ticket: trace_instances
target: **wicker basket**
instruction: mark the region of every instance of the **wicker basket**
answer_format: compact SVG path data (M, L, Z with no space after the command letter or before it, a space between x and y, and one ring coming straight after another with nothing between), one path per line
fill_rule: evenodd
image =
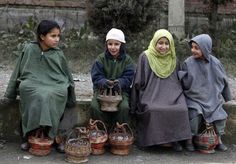
M29 152L34 155L39 156L44 156L48 155L51 151L51 147L53 143L53 140L47 137L44 137L43 131L40 129L36 131L35 135L33 135L29 136L28 141L30 145L30 147Z
M94 120L90 119L88 127L90 131L90 135L89 136L91 145L92 153L92 154L97 155L103 154L105 151L104 147L105 143L108 139L107 130L104 123L100 120ZM100 128L100 129L98 128L99 126Z
M214 149L218 144L219 140L218 142L218 137L215 132L213 125L208 123L205 123L206 128L205 129L202 133L196 136L195 136L193 140L195 144L198 151L205 154L210 154L215 152Z
M123 124L116 123L116 127L115 127L113 132L109 135L109 142L111 145L111 151L113 154L120 155L128 155L130 151L131 145L132 145L134 140L133 133L131 129L127 123L123 123Z
M87 129L83 127L78 127L69 134L65 144L65 152L66 156L65 160L68 162L76 163L80 163L87 162L88 160L88 156L90 155L91 151L91 147L88 136L88 129ZM74 135L75 133L75 138L71 138L73 133Z
M121 88L119 91L113 91L113 87L115 86L110 86L110 87L104 90L100 90L98 95L97 98L100 102L101 106L101 111L110 112L114 112L118 111L118 105L122 100Z

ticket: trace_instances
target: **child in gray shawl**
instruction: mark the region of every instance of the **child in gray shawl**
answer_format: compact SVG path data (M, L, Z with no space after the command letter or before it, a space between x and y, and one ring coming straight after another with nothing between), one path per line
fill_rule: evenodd
M216 149L222 151L226 151L227 147L222 143L221 137L224 133L225 123L226 123L227 115L222 106L224 102L223 100L228 101L232 100L230 89L227 81L227 77L222 64L217 58L212 55L212 40L210 36L206 34L201 34L191 39L189 43L190 44L192 56L188 57L184 62L182 69L179 73L179 78L181 79L189 111L189 115L191 130L193 136L197 135L200 127L204 121L208 123L212 123L216 131L219 141L219 143L216 147ZM188 140L186 145L192 145L192 140Z

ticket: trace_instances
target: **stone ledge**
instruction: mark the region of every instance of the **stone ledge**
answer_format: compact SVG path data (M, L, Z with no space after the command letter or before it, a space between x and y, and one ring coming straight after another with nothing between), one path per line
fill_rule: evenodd
M223 106L228 115L228 119L227 119L225 131L225 135L223 135L223 139L226 143L231 144L236 144L236 136L235 138L236 134L236 102L235 100L231 100L233 101L230 101L224 104Z
M77 98L76 100L77 104L88 104L89 105L91 103L92 99L90 98L81 98L83 99Z
M19 100L15 100L15 101L9 104L0 104L0 139L4 139L10 141L15 141L20 140L20 115L18 106ZM66 126L64 127L76 126L76 125L80 126L85 125L88 121L90 117L90 106L91 98L81 98L83 99L78 98L77 101L76 107L75 107L71 109L66 109L65 111L65 115L63 116L67 117L67 122L69 117L69 122L65 123L61 122ZM236 101L231 101L224 104L224 108L226 112L227 112L229 116L227 122L225 130L225 134L223 137L224 142L228 144L236 144L236 137L235 139L236 133ZM69 125L67 124L72 124L70 123L73 122L73 125Z
M4 139L10 141L19 141L20 139L21 134L20 121L19 100L19 99L16 100L8 104L6 104L0 103L0 139ZM64 117L61 122L59 126L59 130L61 125L62 126L66 128L70 128L77 125L80 126L85 125L88 121L90 117L90 109L89 111L91 99L87 98L89 99L77 99L76 107L72 108L66 108L65 110ZM63 120L65 117L65 121L63 121Z

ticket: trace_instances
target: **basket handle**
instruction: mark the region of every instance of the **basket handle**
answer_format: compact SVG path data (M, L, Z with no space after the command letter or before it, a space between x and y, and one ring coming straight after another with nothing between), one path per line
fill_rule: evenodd
M107 92L108 89L108 95L111 96L112 96L112 90L114 86L113 84L112 86L108 86L108 87L107 91L105 88L105 92Z
M90 119L89 122L89 124L93 126L96 130L99 130L97 126L98 123L100 123L107 134L107 129L104 123L100 120L96 120Z
M74 132L75 133L77 138L83 138L82 135L85 134L83 135L88 135L88 129L85 128L87 127L75 127L75 128L71 130L68 134L66 138L66 141L68 141L73 133Z
M98 91L99 95L105 96L109 95L107 96L112 96L112 94L115 93L115 96L120 95L121 95L121 91L122 92L119 80L114 80L112 84L108 85L107 84L107 88L102 88L100 87ZM118 86L119 90L117 91L115 91L113 92L113 88L116 86Z
M37 129L34 136L37 138L39 138L44 139L44 135L43 130L44 129L40 128L38 129Z
M121 87L119 80L114 80L114 86L113 87L117 85L118 85L119 91L118 89L117 94L121 94L121 90L122 92Z
M100 120L95 120L95 122L100 123L104 129L107 135L107 129L104 123Z
M87 134L88 133L88 129L85 127L76 127L75 130L81 134Z
M204 122L205 126L205 131L204 129L201 133L201 135L205 133L216 135L215 130L212 124L207 122Z
M132 137L133 137L133 133L129 125L127 124L129 123L124 123L120 124L117 122L116 124L118 128L122 129L125 133L127 133L126 130L125 125L129 131L130 132Z
M95 119L94 121L91 117L89 120L89 128L92 129L98 130L98 128L96 124Z

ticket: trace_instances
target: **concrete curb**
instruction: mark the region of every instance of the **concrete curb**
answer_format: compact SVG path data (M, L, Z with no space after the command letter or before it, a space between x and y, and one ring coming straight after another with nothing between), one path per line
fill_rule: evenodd
M5 139L9 141L19 141L20 139L21 134L20 127L20 117L19 108L18 103L19 105L19 100L15 100L9 104L0 104L0 137L1 139ZM65 121L62 120L60 125L59 126L59 130L61 125L61 127L66 127L70 128L74 126L82 126L86 125L90 117L90 105L91 99L77 99L77 103L75 107L74 108L66 109L65 112L64 117ZM226 103L225 103L223 107L228 114L228 118L225 130L225 134L223 137L223 141L228 144L236 144L236 103L235 101L231 101Z

